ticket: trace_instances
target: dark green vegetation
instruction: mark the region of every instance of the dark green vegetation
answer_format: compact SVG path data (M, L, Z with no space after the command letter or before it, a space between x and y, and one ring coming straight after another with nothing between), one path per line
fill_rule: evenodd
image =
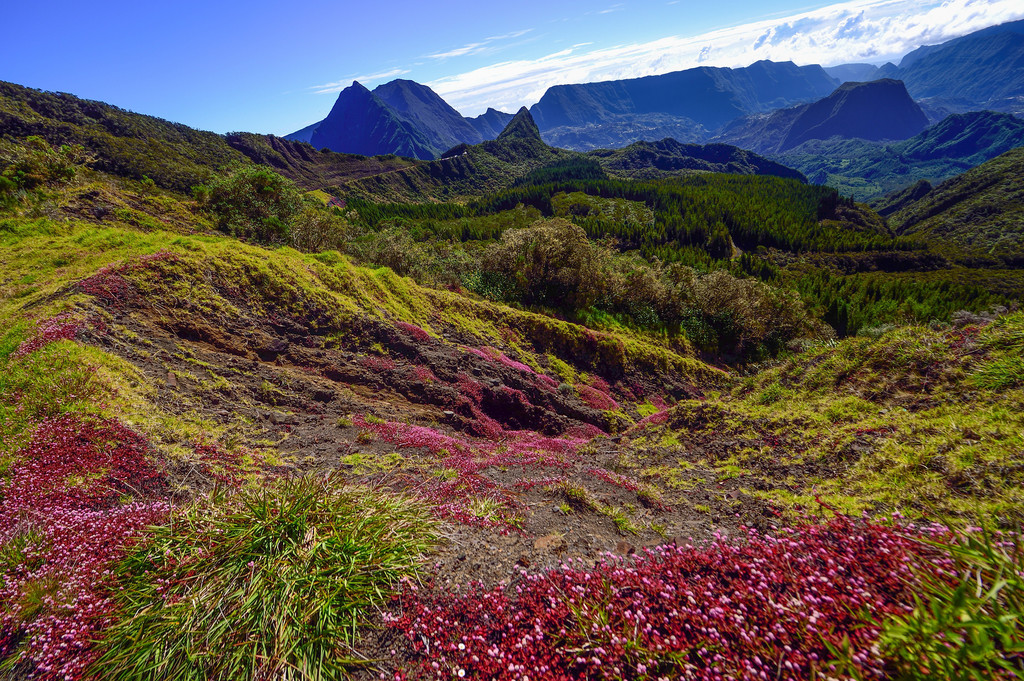
M935 243L937 249L965 262L987 263L994 267L1019 267L1024 264L1024 191L1021 179L1024 175L1024 147L1019 147L932 188L920 187L913 202L901 206L888 217L897 233L926 238Z
M690 339L706 349L735 349L731 327L739 312L693 318L680 307L679 282L699 271L722 269L735 275L751 275L775 286L800 292L810 310L845 335L867 327L910 320L942 320L958 309L980 310L1018 298L1024 280L1015 271L966 269L949 261L950 250L916 237L896 236L879 216L838 196L834 190L766 176L699 175L658 181L571 180L572 174L591 175L596 169L576 161L534 173L535 180L465 205L423 205L350 203L369 232L388 236L371 250L349 251L435 286L462 286L496 300L546 305L575 317L590 315L567 290L536 296L508 280L516 268L500 269L485 245L511 227L523 228L539 216L557 216L579 225L592 241L614 240L590 275L580 274L579 282L608 282L608 289L589 283L591 307L617 317L621 323L673 333L687 327ZM619 295L613 282L624 279L611 271L633 272ZM739 343L748 351L756 351L757 344Z
M802 173L749 151L725 144L685 144L666 138L656 142L637 142L621 149L593 151L588 155L599 160L602 166L610 173L618 177L637 179L652 179L696 171L752 175L770 175L807 181Z
M778 155L777 160L801 171L813 182L836 187L843 193L861 200L878 199L883 195L923 180L935 183L963 172L1016 147L1024 146L1024 121L1009 114L983 111L951 115L912 138L896 143L873 143L862 140L839 140L809 141Z

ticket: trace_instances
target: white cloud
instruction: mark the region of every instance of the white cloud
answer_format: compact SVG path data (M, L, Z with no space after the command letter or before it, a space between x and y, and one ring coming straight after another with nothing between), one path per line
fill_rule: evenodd
M390 70L373 74L352 76L335 82L309 87L316 94L324 94L337 93L349 86L354 81L358 81L364 85L380 80L391 78L408 73L408 69L396 68Z
M497 36L493 36L486 39L488 41L497 41L517 38L529 33L534 29L526 29L515 31L505 34Z
M469 43L461 47L442 52L426 55L427 58L440 59L445 59L464 56L475 55L494 48L493 43L504 41L521 37L534 29L524 29L505 34L486 38L479 42Z
M465 56L480 53L487 43L485 42L478 43L471 43L459 48L457 48L444 52L426 55L428 58L441 59L445 59L453 57Z
M938 43L994 24L1024 18L1024 5L1018 0L853 0L788 17L778 18L726 28L695 36L670 36L654 41L580 51L581 45L536 59L504 61L426 83L465 115L476 115L490 105L509 112L536 102L549 86L645 76L693 67L700 64L731 67L744 66L761 59L823 65L894 60L921 45Z

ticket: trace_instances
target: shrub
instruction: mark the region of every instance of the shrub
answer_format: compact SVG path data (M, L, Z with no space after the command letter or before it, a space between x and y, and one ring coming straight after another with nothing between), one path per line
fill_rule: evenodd
M29 191L50 185L63 185L72 182L81 170L91 164L94 160L81 145L63 145L56 149L52 148L46 140L37 136L28 136L22 144L13 148L13 153L9 159L0 159L0 205L10 204L20 192Z
M514 282L516 299L527 304L550 305L575 310L586 309L597 301L602 291L602 275L611 256L610 252L591 243L582 228L562 219L551 219L523 229L510 229L503 233L500 243L490 249L483 258L482 271L494 279Z
M227 176L215 179L208 184L195 187L194 193L198 202L211 212L219 229L234 236L265 244L288 243L291 221L301 209L301 194L291 181L264 167L250 166L239 166Z
M341 216L320 206L307 202L294 217L289 234L290 245L300 251L312 253L317 253L329 250L344 250L344 246L354 235L354 231L350 224Z

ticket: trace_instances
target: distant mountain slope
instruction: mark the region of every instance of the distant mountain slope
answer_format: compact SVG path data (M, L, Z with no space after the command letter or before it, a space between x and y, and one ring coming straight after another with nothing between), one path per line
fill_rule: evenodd
M832 91L838 83L816 65L799 67L791 62L760 61L748 67L734 69L726 68L700 67L656 76L585 84L561 85L549 88L531 111L542 131L593 125L617 124L623 116L659 114L680 118L686 126L700 125L712 130L739 116L772 109L818 98Z
M374 89L373 93L408 121L414 124L427 138L433 146L443 151L461 143L476 144L488 139L465 118L428 87L409 80L398 79L381 85Z
M903 84L899 81L884 79L865 83L855 82L845 83L828 97L808 105L791 126L780 146L781 149L788 149L810 139L827 139L831 137L856 138L871 140L897 140L909 138L923 130L927 125L927 120L920 108L909 96Z
M599 150L588 153L591 158L596 158L611 175L639 179L650 179L696 171L753 175L772 175L806 182L806 178L798 171L746 150L723 144L698 145L681 143L673 139L667 138L657 142L637 142L625 148L613 150Z
M465 118L428 87L409 80L397 79L376 87L372 92L357 82L341 92L331 111L325 119L285 136L288 140L308 142L319 148L326 148L337 152L369 155L394 154L425 160L435 159L447 150L460 144L475 144L494 138L513 116L491 109L475 119Z
M399 114L380 98L359 83L355 82L340 93L328 116L308 135L310 143L317 148L325 148L341 152L366 155L393 154L423 159L433 158L442 150L441 145L433 142L414 124ZM285 137L289 139L295 138L294 134Z
M580 151L617 148L639 141L650 141L668 138L677 140L698 142L707 139L709 133L705 127L688 118L667 114L651 113L649 114L626 114L614 116L599 123L592 123L580 126L564 126L543 130L542 135L545 141L553 146Z
M496 140L486 141L477 145L460 145L448 151L443 158L403 169L353 181L345 188L355 195L381 202L425 202L463 198L501 189L511 185L516 179L542 167L564 160L581 157L579 153L549 147L541 139L537 126L528 110L524 106L511 120Z
M876 198L922 179L937 182L948 178L1024 144L1024 121L1009 114L987 111L952 115L905 141L889 144L859 140L806 142L783 153L772 155L773 159L803 172L812 182L829 184L860 200Z
M912 66L923 58L939 51L956 46L965 41L972 41L976 39L992 37L1005 33L1011 33L1024 34L1024 20L1020 20L987 27L963 36L949 40L939 44L922 46L906 54L900 62L899 68L906 69Z
M900 235L913 235L930 239L941 249L954 249L962 254L992 260L983 264L1018 266L1024 264L1024 148L1016 148L935 187L890 216L890 224Z
M505 113L489 107L484 113L474 118L465 119L480 133L483 139L492 139L496 138L509 122L513 118L514 114Z
M876 79L875 75L878 71L878 67L872 64L862 63L851 63L828 67L823 67L826 73L840 82L863 82Z
M989 109L1011 112L1024 112L1024 21L1016 21L992 27L937 45L923 47L908 54L898 67L890 64L882 68L886 76L903 80L913 98L935 100L953 111L963 112L968 110Z
M776 111L770 114L743 118L729 125L715 140L751 149L759 153L780 153L811 140L831 139L902 140L917 134L927 126L927 119L918 105L912 100L901 82L889 78L865 83L855 82L845 83L826 97L812 103Z

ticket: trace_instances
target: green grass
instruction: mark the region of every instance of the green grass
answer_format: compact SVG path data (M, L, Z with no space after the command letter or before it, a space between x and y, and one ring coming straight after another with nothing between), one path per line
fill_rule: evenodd
M1017 678L1024 669L1024 575L1021 570L1024 559L1024 544L1019 534L1000 534L985 531L963 533L951 544L935 544L938 551L951 557L954 579L928 577L911 613L884 621L878 647L889 661L891 678L897 681L940 679L952 681L976 681ZM847 655L840 653L840 668L860 678Z
M11 344L15 347L24 337L19 328L14 328L0 340L0 444L0 460L23 444L35 424L45 418L67 413L94 413L98 411L94 403L103 391L96 379L95 367L86 361L81 347L69 341L58 341L21 358L14 358L6 350Z
M103 654L94 668L106 679L339 679L360 662L350 649L361 627L399 579L415 574L421 558L434 542L433 522L422 507L407 499L367 489L342 487L339 479L297 479L258 489L229 493L222 490L176 514L167 525L156 529L150 541L122 561L117 571L125 588L118 593L120 620L107 631Z
M668 411L666 423L629 431L632 451L622 463L665 492L670 501L695 485L696 466L704 479L735 480L747 493L797 518L818 506L816 499L847 515L900 513L915 518L945 517L966 524L982 516L1003 527L1024 520L1024 393L1019 368L1024 362L1024 313L1006 314L979 331L921 327L897 327L873 336L817 344L737 382L731 394L711 395L704 402L683 401Z

